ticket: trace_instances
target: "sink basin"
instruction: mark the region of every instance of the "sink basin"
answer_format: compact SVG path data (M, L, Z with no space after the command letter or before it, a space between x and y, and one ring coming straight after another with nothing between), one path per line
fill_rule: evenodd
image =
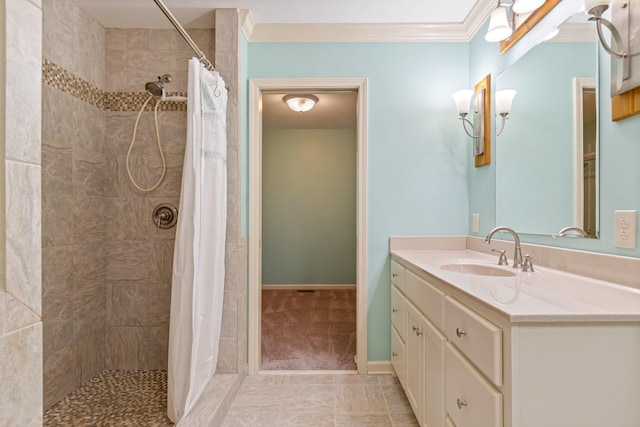
M515 272L509 270L488 265L460 262L462 263L456 263L441 265L440 268L447 271L476 275L500 277L511 277L516 275Z

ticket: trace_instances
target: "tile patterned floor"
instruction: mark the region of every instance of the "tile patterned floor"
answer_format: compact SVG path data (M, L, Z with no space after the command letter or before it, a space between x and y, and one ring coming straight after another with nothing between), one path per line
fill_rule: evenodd
M166 416L167 378L167 371L104 371L46 411L43 416L43 426L48 427L65 427L69 426L78 427L109 426L126 427L161 427L174 425Z
M223 427L251 426L256 427L400 427L419 426L398 380L388 375L324 374L265 374L256 376L246 377L223 423ZM43 426L78 427L108 426L129 427L161 427L174 425L166 416L166 371L105 371L45 412Z
M336 427L340 426L359 427L380 427L419 426L398 380L389 375L321 374L314 375L296 374L288 375L266 374L246 378L225 419L223 427L239 427L243 426L264 427Z
M292 290L264 290L262 294L262 357L261 370L355 370L356 334L356 291L351 289L342 290L317 290L309 292Z

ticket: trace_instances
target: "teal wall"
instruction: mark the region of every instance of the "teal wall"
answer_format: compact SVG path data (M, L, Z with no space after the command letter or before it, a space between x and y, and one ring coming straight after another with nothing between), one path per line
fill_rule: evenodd
M600 239L555 238L549 235L524 234L520 236L523 242L603 253L640 257L640 249L620 249L614 247L614 210L640 210L640 115L617 122L611 121L610 63L611 59L600 47L597 54L598 88L599 93L600 183ZM496 207L496 165L493 161L491 166L477 169L470 166L468 170L469 198L470 213L481 212L481 226L479 235L484 236L496 223L495 211ZM523 48L500 57L497 45L485 42L483 36L486 31L486 24L476 34L470 43L470 84L491 72L494 87L498 75L512 64L518 61L523 54ZM544 27L556 25L563 10L556 8L558 13L554 15L555 10L544 20L536 30L540 33L545 33ZM558 55L562 55L563 43L546 43L548 49L558 48ZM545 190L535 187L543 185L543 181L531 181L532 191ZM549 67L554 67L562 58L558 57ZM492 152L495 153L496 137L492 142ZM471 231L471 219L468 223L469 235L475 235ZM516 110L518 99L514 100L514 115Z
M356 129L275 129L263 130L262 223L262 284L355 284L356 277Z
M467 172L470 159L470 147L457 119L451 92L468 87L468 43L249 43L249 78L318 77L364 77L368 79L368 195L368 260L368 356L371 361L390 359L390 300L389 237L395 235L449 235L466 233L468 211Z

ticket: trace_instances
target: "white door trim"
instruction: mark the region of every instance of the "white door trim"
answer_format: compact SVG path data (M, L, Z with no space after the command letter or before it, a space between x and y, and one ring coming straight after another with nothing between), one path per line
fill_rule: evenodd
M358 91L357 118L357 239L356 249L357 329L356 333L357 345L357 359L358 373L366 374L368 370L367 341L367 187L367 78L282 78L278 79L250 79L249 98L249 172L248 257L248 374L254 375L259 373L261 357L261 265L262 181L262 91L307 89L312 90L337 90L352 89Z

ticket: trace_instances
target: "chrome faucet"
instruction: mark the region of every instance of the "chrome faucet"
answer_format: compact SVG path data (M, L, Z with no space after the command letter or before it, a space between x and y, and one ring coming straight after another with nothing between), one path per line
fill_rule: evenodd
M577 237L579 237L583 238L588 237L588 233L586 231L579 227L574 226L570 226L568 227L562 228L559 232L558 236ZM570 234L571 232L575 232L577 234Z
M486 244L491 244L491 239L494 234L499 231L507 231L513 236L515 244L515 248L513 262L513 268L523 268L522 261L523 261L521 249L520 240L518 235L515 231L508 227L504 226L498 226L491 230L486 237L485 240Z

